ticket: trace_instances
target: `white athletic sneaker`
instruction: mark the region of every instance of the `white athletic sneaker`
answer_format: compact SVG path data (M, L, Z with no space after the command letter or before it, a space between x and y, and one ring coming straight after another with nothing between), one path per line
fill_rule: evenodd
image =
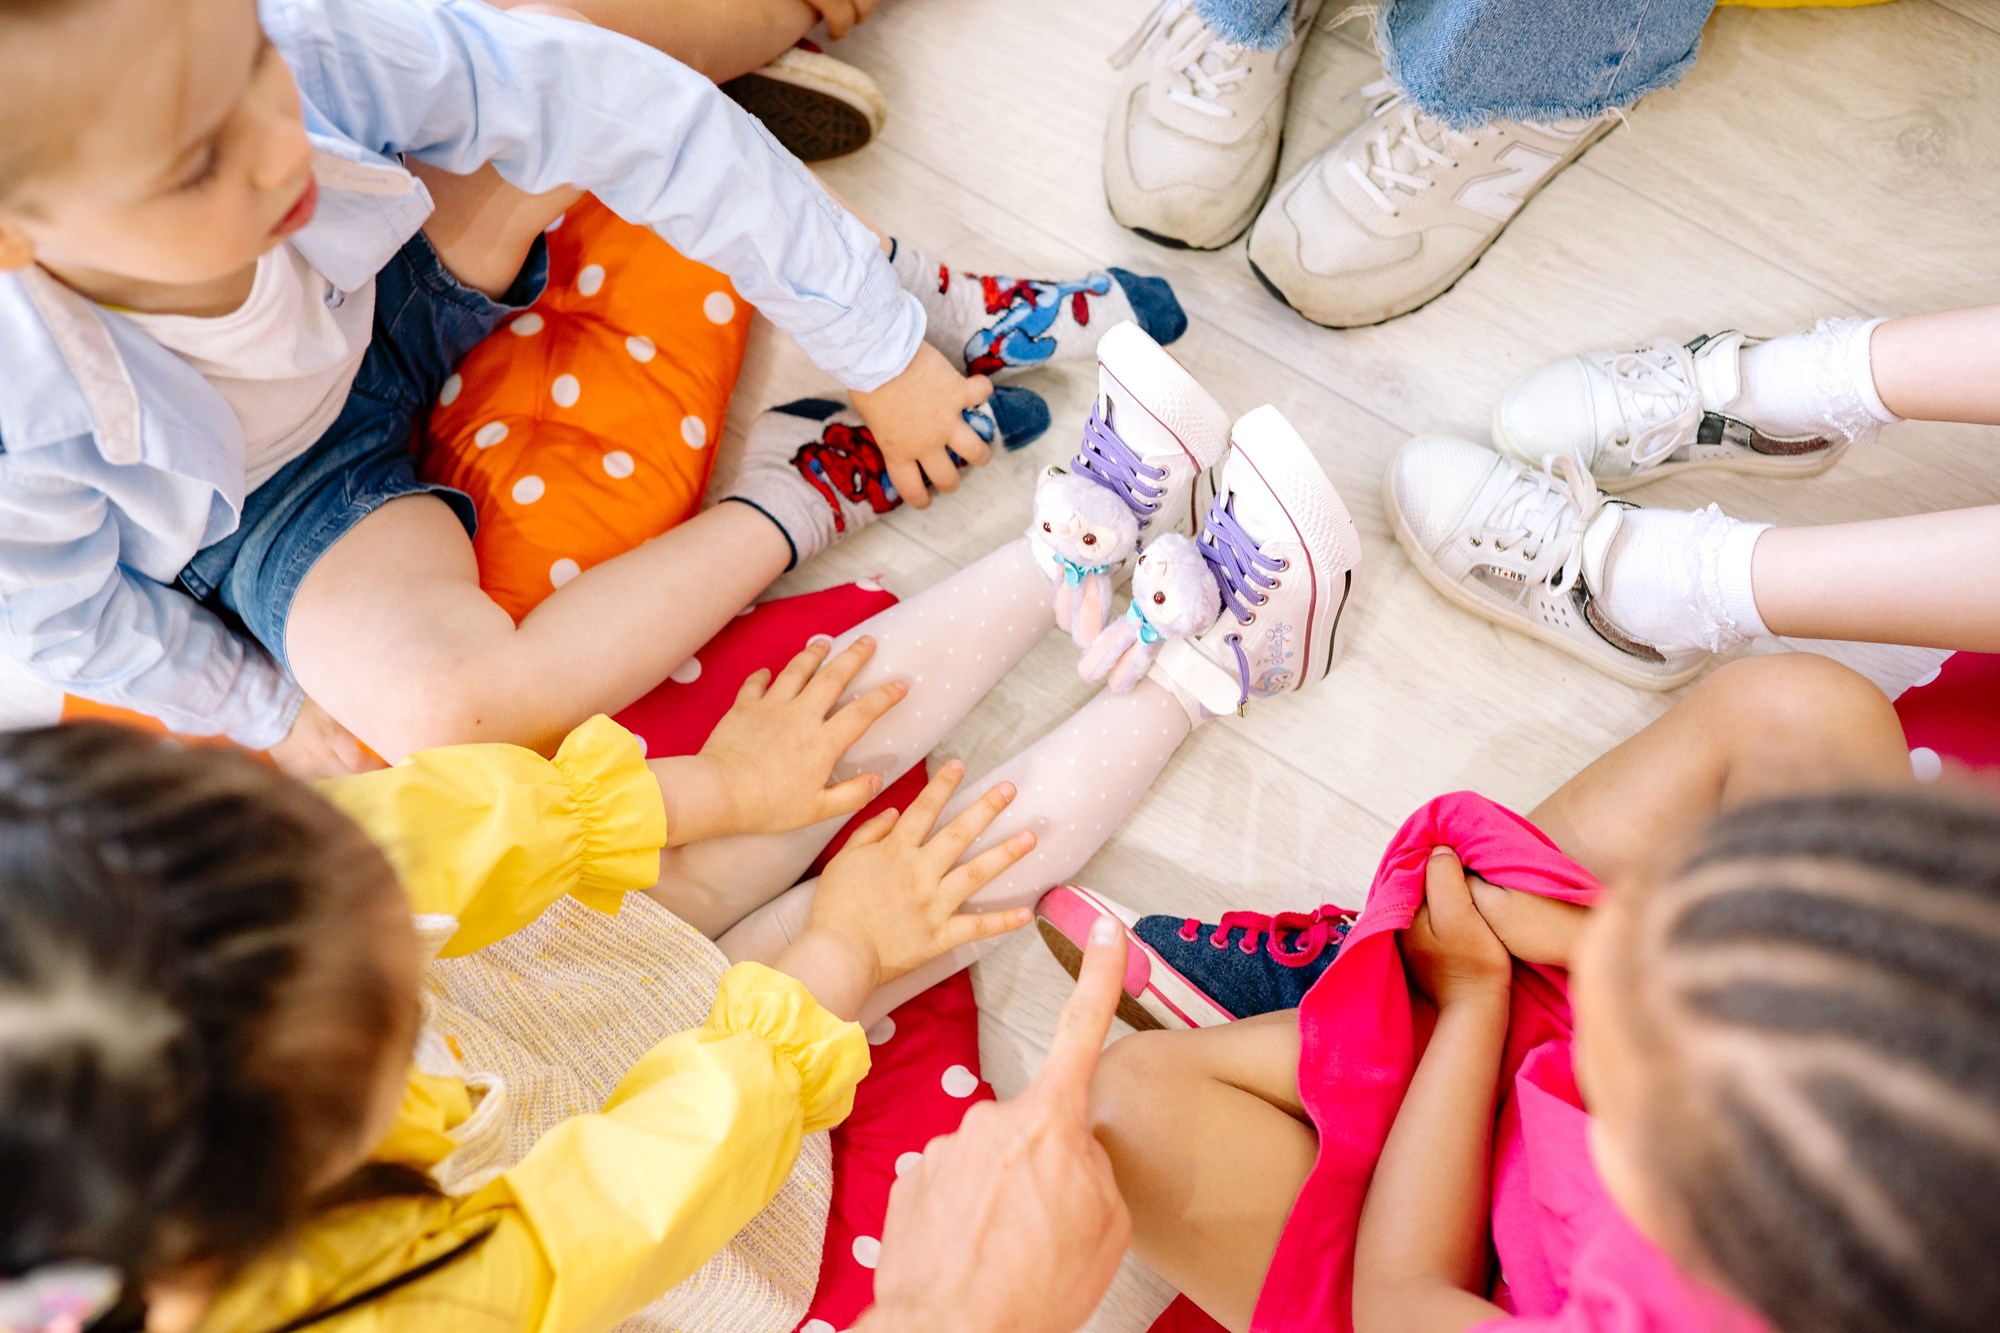
M1071 468L1117 493L1139 519L1141 542L1168 531L1192 536L1197 528L1197 480L1220 461L1231 443L1229 415L1176 358L1131 320L1108 329L1098 343L1098 395Z
M1223 612L1214 627L1194 638L1165 643L1150 674L1185 699L1191 698L1211 715L1240 711L1249 700L1303 688L1323 678L1339 658L1339 635L1361 554L1357 531L1338 493L1301 438L1275 407L1266 405L1237 421L1198 543L1222 590Z
M1366 120L1277 189L1259 216L1248 243L1252 268L1272 291L1310 321L1335 328L1375 324L1414 310L1447 290L1478 260L1530 197L1616 123L1612 116L1555 124L1496 122L1468 133L1448 128L1405 99L1392 83L1382 79L1356 95L1374 99Z
M1532 470L1479 444L1429 434L1412 439L1397 453L1385 477L1383 502L1396 537L1417 569L1439 592L1466 609L1559 648L1626 683L1655 691L1678 687L1699 673L1711 655L1699 649L1664 651L1620 631L1601 610L1592 589L1602 587L1606 557L1630 503L1607 498L1572 458L1557 455L1546 468Z
M1510 387L1493 413L1493 442L1502 452L1531 465L1558 454L1577 458L1607 491L1619 492L1674 473L1710 469L1796 479L1816 475L1832 467L1851 441L1835 431L1789 436L1770 434L1729 412L1742 394L1741 352L1758 341L1734 330L1698 336L1685 345L1659 339L1635 351L1587 353L1562 360L1524 376Z
M1122 224L1157 242L1179 248L1214 249L1230 243L1248 227L1268 192L1276 169L1290 81L1322 0L1298 0L1292 41L1276 51L1259 51L1225 43L1203 24L1188 0L1159 0L1135 33L1112 57L1112 65L1125 70L1106 130L1103 169L1106 198L1112 214Z

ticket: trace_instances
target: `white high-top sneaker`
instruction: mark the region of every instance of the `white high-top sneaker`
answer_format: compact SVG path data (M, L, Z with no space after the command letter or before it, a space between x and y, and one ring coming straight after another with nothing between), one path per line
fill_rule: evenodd
M1758 341L1732 330L1697 336L1685 345L1660 339L1634 351L1588 353L1564 359L1526 375L1509 388L1494 412L1491 429L1497 449L1531 466L1554 454L1577 458L1605 491L1620 492L1674 473L1708 469L1787 478L1811 477L1830 469L1852 441L1836 429L1791 436L1769 433L1730 412L1742 393L1741 352Z
M1192 537L1197 527L1197 481L1221 460L1230 443L1230 420L1227 412L1177 359L1132 321L1124 321L1107 331L1098 343L1098 395L1078 450L1069 467L1117 493L1139 519L1141 543L1169 530Z
M1159 0L1132 38L1111 58L1114 66L1125 70L1106 130L1103 169L1106 198L1113 216L1122 224L1158 242L1179 248L1214 249L1230 243L1248 227L1268 192L1276 170L1290 81L1322 0L1298 0L1291 42L1276 51L1260 51L1225 43L1199 19L1188 0Z
M1240 711L1248 701L1303 688L1323 678L1339 657L1341 629L1361 555L1357 531L1338 493L1301 438L1275 407L1266 405L1237 421L1198 543L1221 588L1223 608L1216 625L1193 639L1174 639L1165 644L1150 674L1213 715Z
M1437 435L1412 438L1397 454L1385 475L1383 503L1399 543L1423 577L1451 601L1481 616L1555 646L1619 680L1645 689L1666 690L1686 683L1701 671L1711 655L1701 650L1662 650L1624 633L1603 613L1593 590L1605 587L1606 561L1624 515L1635 506L1603 495L1572 457L1556 455L1545 469L1532 469L1473 442Z
M1447 290L1472 266L1533 194L1617 123L1612 116L1554 124L1498 121L1470 132L1450 129L1408 101L1385 79L1363 88L1357 96L1373 98L1368 118L1277 189L1258 217L1248 247L1252 268L1272 291L1310 321L1335 328L1375 324L1414 310Z

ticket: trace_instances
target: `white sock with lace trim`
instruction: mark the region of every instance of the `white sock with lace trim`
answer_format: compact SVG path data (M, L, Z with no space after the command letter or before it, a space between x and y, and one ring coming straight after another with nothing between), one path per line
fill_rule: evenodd
M1747 348L1740 356L1741 392L1728 411L1773 436L1801 436L1829 430L1856 441L1873 435L1880 425L1902 420L1883 404L1873 381L1870 348L1873 331L1886 319L1849 319L1823 320L1810 331L1783 336Z
M1604 563L1601 587L1593 588L1599 607L1615 626L1635 639L1668 651L1698 648L1720 653L1770 633L1759 614L1751 584L1751 565L1756 540L1768 526L1730 518L1713 505L1700 510L1635 509L1625 513Z

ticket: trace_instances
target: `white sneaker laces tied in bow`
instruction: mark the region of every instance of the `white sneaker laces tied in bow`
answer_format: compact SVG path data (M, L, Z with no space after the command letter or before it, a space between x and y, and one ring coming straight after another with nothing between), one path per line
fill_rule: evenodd
M1367 85L1350 96L1367 101L1369 119L1381 118L1381 126L1363 145L1364 159L1345 158L1344 168L1370 200L1392 218L1400 212L1396 194L1414 195L1435 185L1433 171L1457 165L1451 151L1475 146L1478 140L1473 134L1453 129L1425 114L1387 78Z
M1109 58L1113 68L1124 68L1143 51L1159 45L1162 71L1176 77L1179 83L1167 91L1168 98L1176 104L1215 118L1232 118L1236 111L1224 102L1251 74L1242 62L1251 52L1221 40L1193 11L1191 0L1160 0L1132 36Z
M1497 552L1519 551L1524 581L1518 599L1524 601L1531 586L1544 583L1556 595L1566 594L1578 583L1582 572L1582 538L1606 498L1580 463L1566 455L1550 455L1539 469L1522 469L1470 539L1473 547L1490 546Z
M1663 338L1632 352L1621 352L1600 358L1612 381L1628 436L1634 468L1643 468L1665 460L1695 433L1704 412L1691 352L1684 346Z

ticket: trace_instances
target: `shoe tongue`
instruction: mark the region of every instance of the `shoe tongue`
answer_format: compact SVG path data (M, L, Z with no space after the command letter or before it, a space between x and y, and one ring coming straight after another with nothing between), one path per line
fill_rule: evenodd
M1744 334L1733 331L1713 338L1703 344L1693 359L1696 383L1704 408L1710 411L1722 411L1735 401L1741 391L1740 358Z
M1606 586L1605 573L1628 506L1617 503L1605 503L1585 531L1580 545L1584 583L1601 597Z

